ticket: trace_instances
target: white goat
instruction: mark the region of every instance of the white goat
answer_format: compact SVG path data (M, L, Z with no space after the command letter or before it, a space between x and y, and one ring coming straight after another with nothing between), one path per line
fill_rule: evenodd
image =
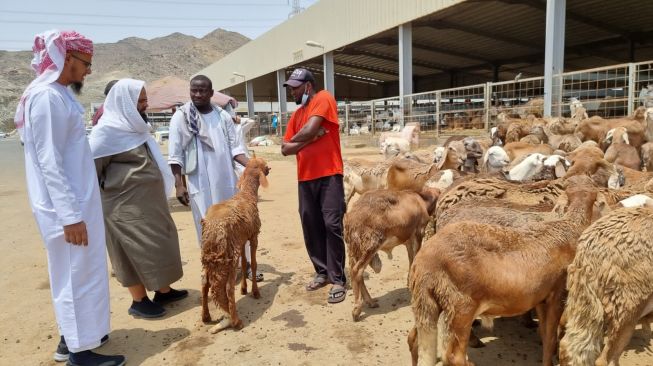
M544 161L548 158L544 155L539 153L534 153L529 155L525 158L519 163L510 169L509 174L509 179L519 181L524 181L529 179L533 176L538 173L542 170L544 166Z
M385 157L387 159L406 153L410 151L410 142L404 138L398 137L387 137L381 144L381 152Z
M493 146L488 149L483 157L481 168L481 172L492 173L498 172L502 171L504 167L509 166L510 160L507 154L503 148L499 146Z
M622 207L628 208L637 207L653 207L653 199L647 195L641 194L637 194L620 201L619 201L618 205Z

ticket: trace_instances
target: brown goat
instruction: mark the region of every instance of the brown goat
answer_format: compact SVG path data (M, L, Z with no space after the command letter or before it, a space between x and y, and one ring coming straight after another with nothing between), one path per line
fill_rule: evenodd
M257 269L256 252L261 223L257 206L259 185L267 186L266 176L269 170L265 161L260 158L251 158L248 163L239 183L240 191L230 199L209 207L205 217L202 221L202 253L201 260L203 268L202 299L202 322L210 322L211 318L208 307L208 296L210 288L214 302L226 316L218 324L211 328L210 332L214 333L229 327L241 329L243 325L237 313L235 301L235 288L237 261L241 257L241 294L247 294L247 265L244 250L246 242L250 241L251 257L251 271L255 274ZM260 295L256 281L252 281L252 296L259 299Z
M446 226L425 244L423 248L416 256L410 271L409 282L416 325L409 336L409 343L414 365L435 365L438 337L438 317L443 316L446 350L443 358L445 364L471 366L472 362L467 361L466 350L473 320L477 317L512 316L521 314L536 306L538 313L543 345L543 365L550 366L555 349L558 325L563 308L562 300L565 288L566 268L574 257L576 241L584 229L589 225L597 192L587 177L575 177L566 190L569 200L568 211L562 219L541 224L534 224L528 231L472 222L460 222Z
M540 153L545 155L549 155L553 154L554 150L552 147L546 144L539 144L535 145L523 142L517 141L505 144L503 147L511 161L513 161L521 156L526 155L533 153Z
M346 214L344 218L344 237L348 250L352 288L354 296L354 307L352 315L354 321L358 320L362 310L361 294L365 302L370 308L378 307L377 301L370 296L363 279L364 269L369 264L377 274L381 269L381 262L377 252L383 249L391 258L391 252L396 245L405 244L407 248L409 263L412 263L414 256L420 248L424 228L435 208L439 190L428 188L420 192L380 190L367 192L360 197Z

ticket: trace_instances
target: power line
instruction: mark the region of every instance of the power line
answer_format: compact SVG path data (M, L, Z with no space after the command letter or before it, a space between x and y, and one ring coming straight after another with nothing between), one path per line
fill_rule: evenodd
M91 14L79 13L65 13L49 12L27 11L0 10L0 14L6 13L9 14L24 14L54 16L78 16L102 18L119 18L142 19L163 20L196 21L233 21L237 22L250 21L281 21L281 19L275 18L240 18L240 19L231 17L227 18L189 18L171 17L149 16L118 15Z
M113 27L142 28L153 28L168 29L170 26L166 24L158 25L130 24L93 23L71 22L50 22L38 21L16 20L0 20L0 22L6 23L29 24L39 24L41 25L46 24L72 26L77 26L81 25L86 26ZM215 28L221 26L218 24L213 24L209 25L173 25L177 28ZM235 28L269 28L273 25L239 25L226 25Z
M114 2L145 3L163 4L179 6L191 5L214 6L228 7L243 6L273 6L277 7L286 6L285 4L255 3L238 3L230 2L226 3L204 2L194 2L184 1L182 4L178 1L170 1L148 0L109 0Z

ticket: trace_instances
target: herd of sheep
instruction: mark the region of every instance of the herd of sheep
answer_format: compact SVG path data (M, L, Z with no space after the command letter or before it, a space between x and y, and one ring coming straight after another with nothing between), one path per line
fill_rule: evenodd
M435 365L439 358L445 365L474 365L467 357L467 347L480 344L471 325L478 319L488 326L494 318L536 313L543 347L542 365L550 366L557 355L561 365L616 365L637 324L642 324L649 334L653 313L653 180L653 108L639 107L632 116L615 119L589 118L580 102L572 101L572 118L513 117L502 112L490 137L453 136L434 150L413 151L410 139L395 136L382 143L383 162L352 158L346 160L344 172L345 194L349 206L344 221L344 237L347 244L354 301L353 320L359 320L364 306L379 306L366 287L362 276L368 265L377 274L381 269L380 249L390 256L393 247L406 244L410 266L408 280L415 323L407 339L414 365ZM361 197L349 204L355 194Z

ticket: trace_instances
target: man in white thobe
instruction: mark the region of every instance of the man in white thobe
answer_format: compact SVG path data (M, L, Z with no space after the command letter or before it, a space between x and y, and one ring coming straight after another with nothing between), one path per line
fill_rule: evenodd
M124 356L107 356L92 352L109 332L109 296L104 227L98 183L90 148L86 138L82 107L68 88L80 93L86 75L90 74L93 49L92 41L75 32L63 32L52 30L36 36L32 64L37 76L23 93L16 112L15 123L24 144L27 184L30 204L46 247L52 300L65 353L57 351L58 360L73 366L122 365L126 362Z
M168 160L175 178L176 196L183 205L190 205L195 224L198 241L201 247L201 220L210 206L231 198L237 191L237 179L233 163L245 166L248 160L245 149L239 143L231 116L224 110L211 104L210 100L213 94L212 84L209 78L199 74L190 81L190 93L191 101L180 107L172 117L169 130L169 153ZM187 175L187 188L183 182L183 174Z

